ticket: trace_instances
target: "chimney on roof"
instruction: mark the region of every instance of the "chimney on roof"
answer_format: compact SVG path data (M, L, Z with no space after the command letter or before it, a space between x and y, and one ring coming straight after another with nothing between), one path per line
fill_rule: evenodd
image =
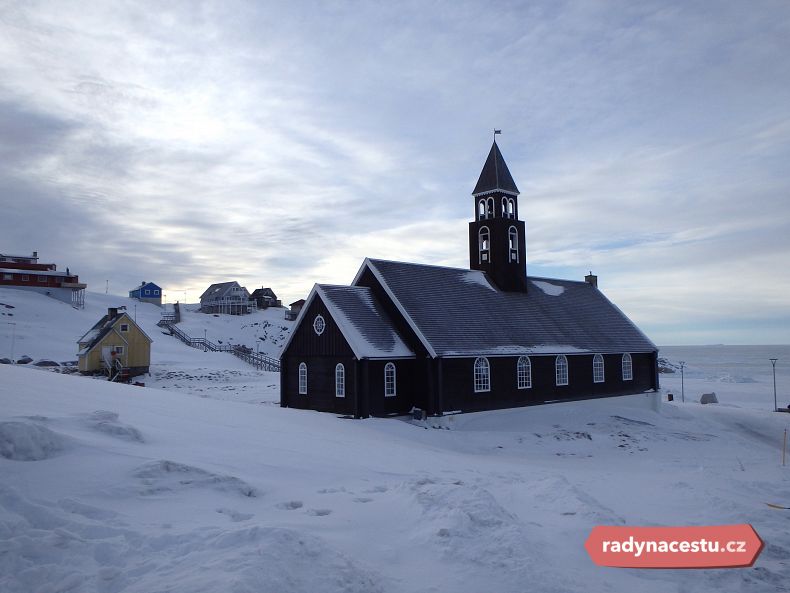
M32 257L35 259L39 258L38 257L38 255L37 251L33 251Z
M116 308L108 308L108 319L112 319L116 317L118 314L118 309Z
M588 275L585 276L585 282L586 282L591 285L595 288L597 288L598 284L597 283L598 278L597 275L593 275L591 271L590 271Z

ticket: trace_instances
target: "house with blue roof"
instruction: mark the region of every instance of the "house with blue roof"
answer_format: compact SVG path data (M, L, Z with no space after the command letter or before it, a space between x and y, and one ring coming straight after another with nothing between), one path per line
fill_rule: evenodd
M133 298L143 302L149 302L161 306L162 302L162 291L161 287L152 282L143 281L139 286L129 292L129 298Z
M472 193L474 216L468 227L470 266L465 269L366 258L350 286L315 285L302 308L281 355L281 405L362 417L406 413L417 407L432 415L654 392L659 388L656 346L599 288L592 272L581 281L536 277L527 275L525 224L519 217L519 192L495 140Z

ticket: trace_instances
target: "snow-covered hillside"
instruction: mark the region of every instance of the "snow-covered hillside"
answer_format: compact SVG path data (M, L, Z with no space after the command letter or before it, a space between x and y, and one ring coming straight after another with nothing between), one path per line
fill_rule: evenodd
M258 372L231 355L194 350L159 332L157 307L138 304L137 319L154 338L152 375L142 389L22 366L0 365L0 589L3 593L54 592L376 592L543 592L786 591L790 575L790 511L769 508L767 502L790 506L790 466L781 467L781 439L790 415L769 412L772 389L761 362L721 371L707 371L705 356L681 352L693 367L686 379L686 403L664 403L654 410L647 395L435 418L423 423L400 419L351 420L314 412L277 407L277 374ZM592 564L582 545L594 525L713 525L751 522L766 544L754 568L686 571L603 569ZM0 290L0 303L13 305L0 320L16 322L16 354L73 361L73 343L107 308L129 300L93 294L82 312L41 296ZM274 318L225 318L186 313L184 325L191 333L239 343L266 335L266 343L275 346ZM695 402L706 391L720 392L722 404L704 406ZM679 393L679 375L661 375L666 389ZM0 358L10 348L7 326L0 325ZM786 367L778 367L779 391L787 394Z
M151 374L140 378L147 386L188 391L204 397L259 402L275 402L280 400L276 387L279 381L277 374L258 370L228 353L204 352L186 346L156 325L162 315L160 307L124 297L87 292L84 310L78 310L65 303L34 293L11 289L0 289L0 359L27 356L35 361L46 360L62 363L76 360L76 342L85 333L112 307L125 307L129 314L154 341L151 350ZM244 316L202 314L195 311L198 305L186 305L181 308L183 321L178 326L192 337L206 337L214 342L241 344L273 357L278 357L293 322L284 319L284 309L272 308Z

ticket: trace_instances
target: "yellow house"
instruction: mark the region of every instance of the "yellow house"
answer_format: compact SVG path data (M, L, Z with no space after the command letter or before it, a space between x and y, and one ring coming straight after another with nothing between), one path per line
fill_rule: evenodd
M151 339L131 318L127 313L116 308L109 308L108 313L91 328L78 342L78 369L83 374L105 372L112 381L125 380L138 375L149 372Z

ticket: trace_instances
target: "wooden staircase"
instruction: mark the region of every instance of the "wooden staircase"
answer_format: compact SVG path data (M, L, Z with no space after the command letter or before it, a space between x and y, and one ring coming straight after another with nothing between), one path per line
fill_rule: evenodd
M228 352L260 370L280 372L280 361L276 359L254 351L247 346L237 345L217 344L205 338L199 338L191 337L176 326L180 319L180 311L176 302L173 313L163 311L162 316L157 325L168 330L169 334L175 337L190 347L214 352Z

